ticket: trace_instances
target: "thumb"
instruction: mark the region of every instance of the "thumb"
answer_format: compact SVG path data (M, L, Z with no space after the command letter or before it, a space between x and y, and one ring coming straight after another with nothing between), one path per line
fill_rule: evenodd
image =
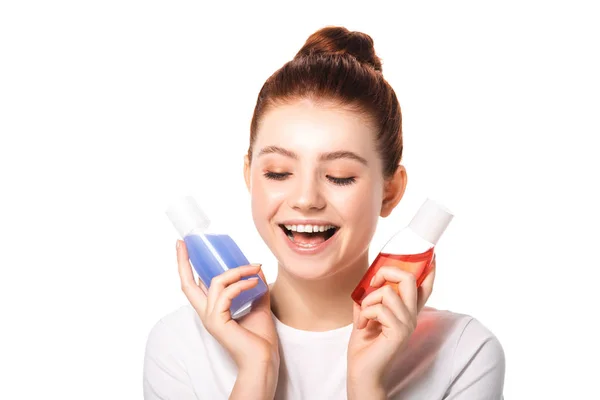
M418 297L417 314L423 309L433 290L433 286L435 278L436 272L436 268L435 257L430 266L430 270L421 285L418 289Z
M262 269L262 264L253 264L256 265L260 265L260 268L258 272L259 277L265 282L266 285L267 282Z
M353 302L353 324L356 329L358 322L360 314L361 308L356 302Z
M269 310L270 310L270 289L264 274L262 270L262 266L261 264L261 268L257 274L260 278L266 285L267 286L267 290L266 292L260 299L256 304L256 308L265 308Z

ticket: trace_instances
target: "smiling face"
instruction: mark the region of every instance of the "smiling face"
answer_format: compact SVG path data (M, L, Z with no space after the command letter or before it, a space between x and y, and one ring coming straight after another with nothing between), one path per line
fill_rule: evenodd
M252 149L252 160L245 161L245 177L251 196L253 219L260 235L289 275L305 279L317 279L332 275L363 260L366 261L368 247L375 230L379 215L387 215L403 195L406 180L403 168L393 185L384 183L381 160L376 148L374 127L361 114L329 104L316 104L307 100L300 100L293 103L274 107L265 114L258 129L257 137Z

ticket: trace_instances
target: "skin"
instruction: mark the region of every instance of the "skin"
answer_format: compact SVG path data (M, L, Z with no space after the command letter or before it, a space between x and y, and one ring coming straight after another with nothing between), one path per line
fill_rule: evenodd
M386 368L396 354L404 348L416 326L417 316L431 293L436 265L418 290L414 276L395 267L382 267L370 285L379 288L365 298L361 307L352 301L350 294L368 268L368 251L379 217L387 217L402 198L407 184L406 169L400 165L394 176L384 179L382 161L376 149L375 128L360 113L329 103L302 99L292 103L276 106L267 112L260 124L251 159L245 157L244 176L250 194L253 220L260 235L278 260L278 275L269 292L250 314L237 322L231 319L229 308L232 299L243 290L255 285L258 281L240 281L242 276L260 273L260 266L247 266L227 271L214 279L208 290L193 279L184 242L178 241L178 261L183 290L211 334L229 351L240 370L231 398L273 398L277 382L279 360L276 331L270 312L286 325L302 330L323 331L354 324L348 347L348 398L385 398L383 387ZM279 224L298 219L318 219L341 227L325 250L313 255L299 254L291 250ZM398 283L398 292L393 289L386 282Z

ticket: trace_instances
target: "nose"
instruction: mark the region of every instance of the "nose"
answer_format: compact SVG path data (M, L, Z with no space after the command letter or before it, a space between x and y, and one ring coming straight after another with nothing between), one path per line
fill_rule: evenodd
M326 202L321 190L319 181L313 177L306 177L303 179L297 181L297 185L289 196L288 203L291 208L301 211L316 210L322 210L325 206Z

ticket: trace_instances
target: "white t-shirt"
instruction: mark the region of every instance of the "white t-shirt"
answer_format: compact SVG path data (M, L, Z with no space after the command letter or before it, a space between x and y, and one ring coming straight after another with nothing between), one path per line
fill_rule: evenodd
M505 370L504 350L496 337L478 321L470 316L425 307L419 315L417 328L411 337L408 346L396 357L386 382L388 399L403 399L434 400L441 399L466 400L503 399L503 386ZM200 399L216 400L228 398L236 381L237 368L230 356L204 328L196 312L189 304L159 320L149 334L145 353L143 388L145 400L167 399L174 400ZM353 325L325 332L301 331L283 324L273 316L279 338L281 363L276 399L292 399L329 400L346 399L347 345Z

